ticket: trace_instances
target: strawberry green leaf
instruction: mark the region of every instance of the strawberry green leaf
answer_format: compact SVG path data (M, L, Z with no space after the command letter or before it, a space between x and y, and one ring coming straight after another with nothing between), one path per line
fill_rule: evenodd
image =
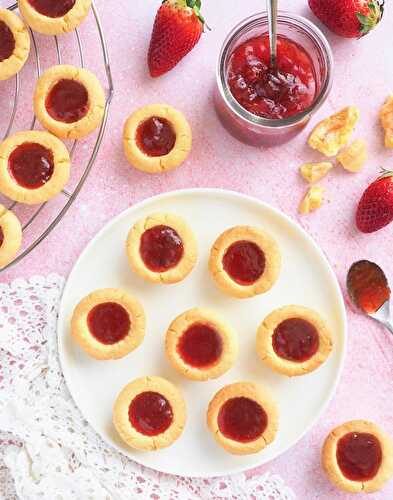
M382 17L384 1L372 0L367 5L369 11L366 15L357 11L356 16L360 24L359 30L361 35L362 36L370 32L380 21Z

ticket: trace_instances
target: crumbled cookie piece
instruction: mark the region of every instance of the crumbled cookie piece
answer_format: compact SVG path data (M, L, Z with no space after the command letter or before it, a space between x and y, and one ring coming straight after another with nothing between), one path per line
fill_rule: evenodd
M324 188L320 186L311 186L302 201L299 207L299 213L303 214L307 214L318 209L322 205L323 201Z
M343 109L339 112L325 119L318 124L311 133L308 142L309 146L314 149L329 157L336 156L340 149L347 144L360 115L359 109L354 106L350 106Z
M337 158L338 162L342 165L345 170L352 172L359 172L363 167L368 158L367 151L367 145L366 141L362 139L358 139L353 142L338 155Z
M379 117L380 117L381 124L384 130L385 134L385 147L389 148L393 148L393 94L386 99L386 100L380 111Z
M323 178L333 167L333 164L330 162L321 162L319 163L307 163L303 164L300 168L300 173L304 179L308 182L312 183L317 182Z

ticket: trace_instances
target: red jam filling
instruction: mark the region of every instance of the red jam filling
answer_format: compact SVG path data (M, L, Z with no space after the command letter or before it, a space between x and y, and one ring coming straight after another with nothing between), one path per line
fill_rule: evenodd
M299 362L303 362L308 360L317 352L319 345L319 336L317 330L312 324L305 320L300 318L290 318L280 323L275 329L272 340L275 353L282 358L292 361Z
M170 227L163 225L158 225L145 231L142 235L140 245L140 252L142 259L147 267L154 272L164 272L176 266L180 261L184 253L184 248L182 240L176 231Z
M77 81L70 79L62 79L56 83L50 91L46 99L45 105L48 113L53 119L67 123L73 123L82 119L88 113L88 93L84 85Z
M38 189L50 180L54 171L54 159L53 152L40 144L36 143L23 143L15 148L9 157L8 164L8 168L10 173L19 185L27 189Z
M382 463L382 449L379 441L374 435L367 433L359 433L353 432L345 435L338 441L336 455L338 465L344 476L348 479L354 481L368 481L375 477Z
M1 227L0 228L0 249L4 241L4 233Z
M57 18L65 16L70 10L74 7L76 0L28 0L30 4L36 11L45 16L53 18Z
M15 47L15 39L13 33L5 22L0 20L0 62L1 62L9 58L13 54Z
M246 397L238 397L227 400L222 406L218 415L218 426L221 433L226 437L235 441L246 443L258 439L263 433L267 427L268 419L267 415L263 408L256 402Z
M136 141L139 148L141 150L148 156L153 157L165 156L173 150L176 140L176 134L170 122L163 118L155 117L151 117L139 125L136 132Z
M241 106L253 114L267 119L283 119L300 113L310 107L314 100L316 93L316 83L314 67L310 57L304 49L294 42L283 36L279 35L277 41L277 66L274 70L270 66L270 57L269 36L265 35L250 39L236 48L230 58L227 78L230 89L234 97Z
M169 428L173 421L173 410L168 400L163 396L156 392L147 391L137 395L132 401L130 405L128 414L130 423L138 432L147 436L155 436L164 432Z
M89 330L94 337L101 343L107 345L112 345L124 339L129 332L131 325L130 316L124 307L117 303L108 302L99 304L92 308L87 317L87 322Z
M389 300L391 292L385 275L381 269L375 263L364 260L356 263L352 266L348 274L348 282L355 300L358 306L367 313L375 313L385 302Z
M177 347L178 352L186 364L198 368L206 368L216 363L222 354L223 346L222 338L214 328L206 324L200 323L194 323L184 332L179 341Z
M264 271L265 267L265 255L259 246L252 242L240 240L229 246L224 255L223 260L223 266L228 275L236 282L241 285L247 286L252 284L260 278Z

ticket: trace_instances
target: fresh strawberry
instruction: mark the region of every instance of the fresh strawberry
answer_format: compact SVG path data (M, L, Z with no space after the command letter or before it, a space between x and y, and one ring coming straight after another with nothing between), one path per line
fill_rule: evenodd
M179 63L194 47L198 42L204 29L205 22L200 12L201 4L201 0L164 0L156 15L148 55L148 63L151 76L157 77L167 72Z
M356 219L356 223L359 230L364 233L369 233L374 232L384 227L393 221L393 172L383 171L383 175L371 184L363 194L357 209Z
M379 23L382 18L384 5L384 0L309 0L309 5L314 14L332 31L341 36L348 38L359 38L365 35L375 27Z

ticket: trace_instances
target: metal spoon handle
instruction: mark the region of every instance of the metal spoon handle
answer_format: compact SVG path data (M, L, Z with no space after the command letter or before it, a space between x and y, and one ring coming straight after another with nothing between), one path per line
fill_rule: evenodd
M278 0L267 0L267 7L269 27L270 54L270 64L273 69L276 65L277 55L277 10Z
M388 320L381 321L384 326L393 334L393 323L392 319L386 319Z

